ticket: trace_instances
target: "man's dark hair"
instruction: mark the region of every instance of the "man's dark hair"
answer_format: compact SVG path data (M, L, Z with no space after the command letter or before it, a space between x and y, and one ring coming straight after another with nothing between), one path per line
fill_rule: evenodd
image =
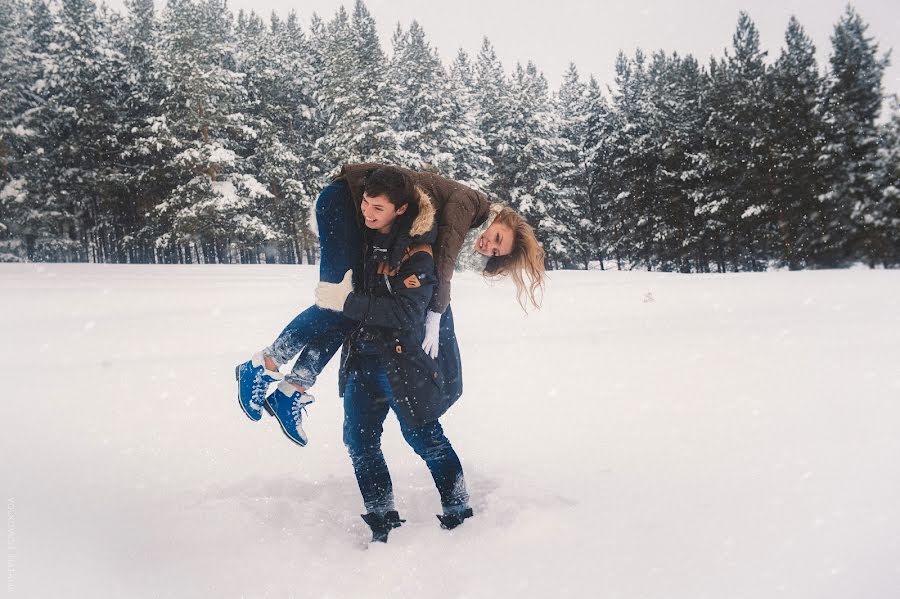
M370 197L385 195L396 209L408 203L414 208L415 187L411 177L396 167L384 166L371 171L366 178L363 192Z

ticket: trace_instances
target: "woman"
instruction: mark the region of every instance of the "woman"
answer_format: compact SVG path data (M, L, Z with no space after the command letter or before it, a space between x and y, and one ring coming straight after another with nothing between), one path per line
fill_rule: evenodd
M315 206L320 244L320 282L351 285L344 273L351 271L358 273L362 263L362 234L365 229L360 208L367 179L376 171L387 169L401 174L420 205L435 212L437 231L434 253L437 273L437 285L427 313L423 348L433 358L442 359L440 349L452 325L452 314L449 306L454 266L468 229L489 224L475 242L472 250L488 259L483 273L489 277L511 276L516 286L518 303L525 309L526 300L537 308L544 280L543 251L528 223L512 209L491 204L485 195L462 184L431 173L420 173L403 168L364 163L346 165L321 193ZM236 368L240 406L251 420L260 420L263 408L277 418L286 435L301 447L307 443L307 437L302 427L302 410L314 400L306 391L349 334L354 324L341 314L313 306L297 316L281 333L273 344ZM282 377L277 368L299 355L290 375ZM275 392L266 397L268 384L278 381Z

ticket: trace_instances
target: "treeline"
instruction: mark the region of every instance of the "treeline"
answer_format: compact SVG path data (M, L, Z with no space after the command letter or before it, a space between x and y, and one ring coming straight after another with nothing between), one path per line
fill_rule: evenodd
M605 91L595 79L582 80L573 64L555 92L532 62L506 72L487 38L474 58L461 51L445 66L417 23L394 31L389 55L382 49L373 18L361 1L325 20L314 15L304 27L293 12L285 17L228 12L224 0L170 0L158 15L151 0L128 0L125 15L98 8L89 0L0 0L0 261L30 260L153 263L315 262L318 247L305 226L312 201L331 173L343 162L371 160L436 171L479 188L522 211L537 229L552 268L578 268L614 261L621 267L696 272L842 266L857 262L888 266L900 265L900 114L895 101L888 119L878 119L884 100L882 76L887 60L852 7L835 24L829 68L819 71L812 43L796 20L790 20L780 56L768 62L750 17L741 13L731 48L705 66L692 57L660 52L617 57L615 84Z

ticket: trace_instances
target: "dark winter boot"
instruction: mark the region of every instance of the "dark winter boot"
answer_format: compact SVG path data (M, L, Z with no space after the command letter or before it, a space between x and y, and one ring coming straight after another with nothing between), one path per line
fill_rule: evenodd
M448 530L452 530L462 524L464 520L474 516L472 508L467 508L460 512L451 512L436 516L439 520L441 524L441 528Z
M395 510L384 513L383 515L373 512L361 515L362 519L368 524L373 533L372 541L386 543L388 539L388 534L392 529L400 527L405 520L399 518L399 513Z

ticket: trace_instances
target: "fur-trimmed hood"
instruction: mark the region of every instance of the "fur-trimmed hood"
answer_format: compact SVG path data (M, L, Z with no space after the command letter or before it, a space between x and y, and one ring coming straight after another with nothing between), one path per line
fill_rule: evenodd
M431 197L421 187L416 186L416 205L414 210L409 210L396 221L392 246L387 260L389 268L394 269L398 267L410 246L422 244L433 245L437 237L436 212Z
M411 237L422 237L435 230L436 212L433 200L429 194L421 187L416 184L415 189L417 194L416 199L418 206L418 213L410 227L409 233Z

